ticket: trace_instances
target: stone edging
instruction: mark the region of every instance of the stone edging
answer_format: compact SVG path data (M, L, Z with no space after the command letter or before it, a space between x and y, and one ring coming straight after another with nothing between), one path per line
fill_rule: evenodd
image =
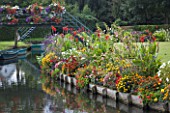
M101 96L105 97L107 96L111 98L117 102L118 101L120 101L128 105L130 105L131 104L144 109L145 108L156 110L160 111L165 112L169 111L169 113L170 113L170 102L169 103L165 103L161 102L145 105L144 105L142 100L139 96L128 93L116 92L118 91L114 90L101 86L93 84L90 83L85 89L86 90L90 91L94 94L96 94L96 93L101 95ZM60 74L58 78L61 80L63 80L65 82L73 85L76 86L77 82L76 84L76 79L75 77L71 77L64 74Z

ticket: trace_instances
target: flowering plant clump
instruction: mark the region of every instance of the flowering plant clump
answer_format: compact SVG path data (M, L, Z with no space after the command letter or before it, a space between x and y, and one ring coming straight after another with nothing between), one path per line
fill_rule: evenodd
M161 89L161 94L163 95L160 101L163 101L161 100L166 101L170 101L170 84L168 85L163 89Z
M132 89L133 84L132 77L133 76L126 76L122 77L119 81L117 85L116 83L117 89L119 92L130 93Z
M110 73L106 74L103 80L103 86L113 89L117 89L116 87L116 83L117 85L118 83L121 78L121 76L117 73L118 74L113 74L113 72L108 72Z
M69 58L65 60L65 62L62 67L62 73L65 73L69 75L70 76L72 76L72 73L76 70L74 69L78 68L79 63L77 58L73 56L70 56Z
M81 89L88 85L89 83L89 78L84 77L80 76L78 76L77 79L76 83L77 81L77 88L81 88Z
M59 24L62 20L61 15L65 13L65 8L58 3L58 4L55 3L51 4L45 8L40 5L39 6L36 2L35 4L33 4L28 7L27 8L27 12L30 13L31 16L29 17L27 17L26 22L30 23L32 22L36 24L39 23L46 22L50 21L48 22L56 22L54 23ZM41 15L47 15L49 16L45 16L45 18Z
M47 54L44 58L43 56L41 63L42 74L50 74L52 76L53 75L54 77L53 72L53 66L55 62L57 62L58 59L56 55L55 57L55 53L51 53Z
M153 33L148 30L145 30L141 36L140 37L140 42L142 42L142 43L147 41L154 42L156 41L156 37L152 34Z
M140 48L139 46L136 52L137 54L133 60L133 63L135 67L136 65L136 70L133 70L137 73L144 76L154 76L158 71L158 70L161 65L161 60L157 58L157 54L159 49L158 44L159 43L153 42L149 42L144 44L142 43Z
M15 17L17 16L15 16L19 7L18 6L12 7L9 5L5 6L0 6L0 13L4 14L1 16L0 22L3 22L7 24L14 24L18 23L19 20Z
M138 89L140 97L143 99L143 103L145 104L149 103L158 102L158 100L162 97L161 94L161 89L164 88L164 85L160 78L156 75L157 76L152 77L150 76L145 78L140 81L139 87Z
M90 78L92 71L93 67L92 66L88 66L84 65L82 68L78 68L78 69L75 73L77 81L77 87L79 88L83 88L88 85L89 81L90 83Z
M136 73L136 75L135 73L132 77L133 84L132 93L136 95L138 94L139 83L140 85L142 80L142 82L143 82L145 78L144 76L141 76Z
M25 8L19 8L19 6L15 6L13 7L9 5L4 6L0 6L0 14L4 14L1 17L0 22L2 22L2 24L14 24L18 23L19 19L18 17L23 16L25 16L25 14L30 15L25 19L26 23L28 23L32 24L32 23L36 24L44 22L56 22L54 23L59 24L62 20L62 16L66 11L65 7L61 6L60 3L53 3L46 7L44 7L36 3L29 6Z

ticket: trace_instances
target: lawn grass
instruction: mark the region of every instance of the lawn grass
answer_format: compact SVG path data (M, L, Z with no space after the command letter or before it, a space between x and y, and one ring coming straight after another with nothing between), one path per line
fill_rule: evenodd
M45 40L44 38L28 38L23 41L25 42L29 42L27 43L32 42L41 42Z
M14 45L14 41L0 41L0 50L4 50L12 48ZM29 45L24 43L24 42L18 42L18 47L27 47Z
M160 42L159 45L159 49L158 58L162 58L161 59L162 62L166 62L170 60L170 42Z

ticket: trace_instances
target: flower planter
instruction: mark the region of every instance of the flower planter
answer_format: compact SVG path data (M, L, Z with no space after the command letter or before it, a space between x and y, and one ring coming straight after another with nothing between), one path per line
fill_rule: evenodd
M169 112L170 113L170 102L168 102L168 106Z
M59 79L62 80L63 80L63 74L59 74Z
M149 104L149 108L151 109L160 111L164 112L168 111L168 103L159 102L157 103L153 103Z
M73 77L72 79L72 83L75 87L77 85L77 81L76 78Z
M109 106L116 109L117 108L117 104L115 100L111 98L106 98L106 102L107 106Z
M135 95L131 95L131 98L132 104L137 106L141 108L145 107L144 106L143 101L140 97L139 99L139 96Z
M135 106L130 106L130 113L146 113L146 111L145 110ZM149 112L152 113L154 112Z
M119 102L118 104L120 112L121 111L123 111L127 113L131 113L131 107L129 105Z
M66 81L67 79L67 83L72 84L72 77L68 76L67 77Z
M97 93L101 94L102 96L106 96L107 95L107 91L105 87L100 86L96 85L96 89Z
M63 79L66 83L67 81L68 76L64 74L63 75Z
M89 98L92 100L96 101L96 98L98 96L92 93L88 93Z
M88 86L88 88L92 93L96 93L97 92L96 89L96 85L90 83Z
M95 95L97 96L96 99L97 102L102 102L100 103L106 104L107 100L106 102L106 98L101 95Z
M63 88L66 89L67 87L66 88L66 83L64 81L63 86Z
M119 92L118 97L118 99L122 102L126 104L131 104L131 94L129 93L125 93Z
M72 90L73 94L76 94L80 91L75 87L73 87Z
M115 90L114 90L107 88L107 96L115 100L117 100L117 93L119 93Z
M72 91L72 88L70 84L67 84L66 87L67 91Z

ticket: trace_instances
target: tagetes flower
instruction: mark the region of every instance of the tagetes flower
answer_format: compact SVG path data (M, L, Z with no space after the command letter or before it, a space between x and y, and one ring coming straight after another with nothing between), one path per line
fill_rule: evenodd
M55 55L55 53L50 53L46 55L42 60L42 67L44 67L48 66L51 60L51 57L52 59Z
M154 98L154 102L157 102L158 100L158 98Z
M161 89L161 93L164 93L164 89Z

